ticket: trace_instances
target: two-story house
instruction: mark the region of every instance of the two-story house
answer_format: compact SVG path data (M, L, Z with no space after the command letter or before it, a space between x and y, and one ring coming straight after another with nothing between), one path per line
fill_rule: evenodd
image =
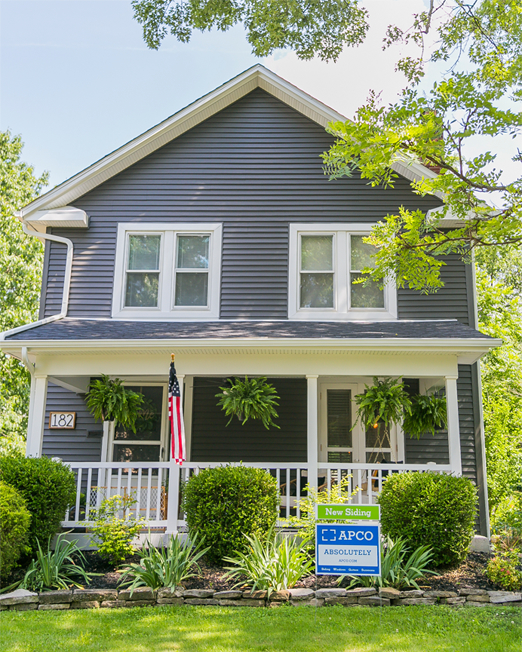
M81 527L103 494L127 491L136 494L136 509L152 526L172 532L185 523L178 505L180 481L205 466L239 461L271 470L282 488L282 514L289 514L306 484L329 486L350 474L356 502L373 502L388 472L426 470L465 475L476 483L480 496L480 533L488 534L487 499L478 359L498 342L478 332L473 269L453 255L442 270L444 289L428 296L387 283L384 288L355 284L373 249L362 241L372 225L400 207L428 210L442 204L438 197L419 197L412 192L410 180L434 173L418 164L395 164L399 177L393 189L372 188L356 175L331 182L323 171L321 155L334 141L324 128L342 116L258 64L27 205L19 214L26 231L46 241L40 321L3 334L0 348L26 363L32 375L27 455L53 455L69 463L77 475L78 497L64 524ZM418 393L438 384L446 389L449 428L415 439L394 426L388 446L376 448L376 434L354 425L354 398L375 375L401 377ZM86 407L85 394L91 379L104 373L118 378L147 397L148 427L134 433L96 423ZM227 423L215 396L228 377L266 376L278 391L279 428L266 429L256 421ZM188 458L181 470L170 461L167 413L167 381L171 353L176 353L176 366L183 389Z

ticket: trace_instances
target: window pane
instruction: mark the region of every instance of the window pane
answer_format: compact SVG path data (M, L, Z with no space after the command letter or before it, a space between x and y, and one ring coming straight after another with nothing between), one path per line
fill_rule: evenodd
M161 438L161 425L163 394L163 388L156 386L131 386L126 388L144 395L144 401L141 407L139 415L136 421L136 432L122 428L121 424L116 424L114 438L115 440L148 441L159 441Z
M377 247L363 242L363 238L367 236L357 236L354 235L350 236L351 244L351 270L360 271L366 267L375 268L375 262L373 257L378 251Z
M208 293L208 273L182 273L178 272L176 276L175 306L206 306Z
M209 248L209 236L178 236L177 263L177 268L208 268Z
M113 455L113 462L149 462L160 461L160 445L144 445L114 444Z
M127 273L127 282L125 300L125 307L157 307L158 301L159 273L134 273Z
M333 274L301 274L300 303L300 308L333 308Z
M390 442L388 437L384 436L384 423L380 421L377 428L370 427L366 430L365 437L365 442L366 448L375 448L380 441L381 443L380 448L390 448Z
M352 463L352 452L342 452L328 451L328 462L335 463Z
M351 414L351 394L350 390L342 389L327 389L327 425L328 447L352 447Z
M159 270L159 261L161 236L157 235L131 235L129 238L129 257L128 270Z
M320 270L325 271L332 270L333 261L332 248L333 236L301 236L301 270Z
M355 280L361 278L366 278L367 274L355 273L351 273L351 308L384 308L384 293L383 289L380 289L378 283L374 281L370 281L367 285L362 283L358 284L353 283Z

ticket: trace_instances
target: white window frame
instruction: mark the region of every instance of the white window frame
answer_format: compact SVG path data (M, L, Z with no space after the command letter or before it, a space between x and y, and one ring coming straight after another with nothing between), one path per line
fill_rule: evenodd
M312 223L308 224L292 223L290 227L289 272L289 295L288 318L296 320L333 320L356 321L372 320L379 321L393 320L397 319L397 294L395 281L391 279L387 281L384 287L384 308L350 308L350 276L351 270L349 240L349 235L369 235L372 227L373 223L333 224L329 223L321 224ZM302 235L333 235L334 247L333 255L334 265L334 308L300 308L300 284L301 268L300 264L301 250L300 244Z
M218 223L118 223L112 313L113 319L123 319L159 321L176 319L182 321L210 320L219 319L221 274L222 224ZM161 240L158 303L158 307L124 307L129 235L161 235ZM208 306L175 306L176 245L178 235L209 235L208 298Z

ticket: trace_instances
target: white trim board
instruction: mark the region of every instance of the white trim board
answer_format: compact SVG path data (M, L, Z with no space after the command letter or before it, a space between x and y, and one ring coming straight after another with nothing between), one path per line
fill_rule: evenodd
M346 117L296 87L261 65L257 64L191 104L85 169L53 189L42 195L20 210L17 215L24 220L38 211L61 208L73 203L78 198L202 122L240 99L257 88L261 88L315 122L325 128L330 122L347 121ZM418 163L406 161L393 164L393 169L410 180L419 180L424 177L432 177L436 174Z

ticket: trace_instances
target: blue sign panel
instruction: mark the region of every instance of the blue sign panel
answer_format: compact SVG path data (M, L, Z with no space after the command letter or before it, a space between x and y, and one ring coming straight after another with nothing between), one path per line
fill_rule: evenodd
M346 574L360 576L380 576L381 572L380 547L380 524L351 525L347 524L318 524L316 526L316 574L328 574L337 575Z

